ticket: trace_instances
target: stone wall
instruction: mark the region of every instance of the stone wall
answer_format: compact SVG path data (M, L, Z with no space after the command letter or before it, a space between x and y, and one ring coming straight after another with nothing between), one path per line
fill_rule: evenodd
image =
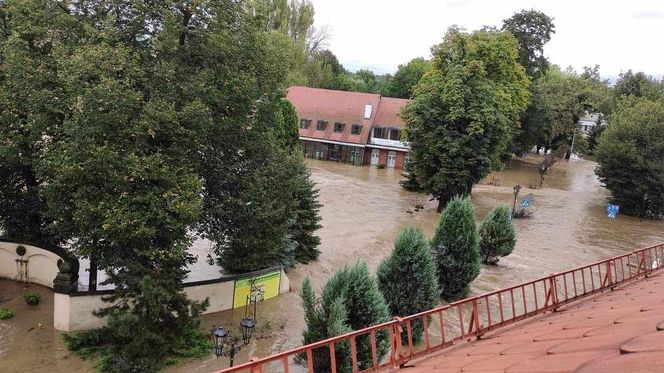
M58 260L62 259L60 255L46 249L30 245L4 241L0 241L0 277L18 281L22 281L39 284L53 289L53 282L58 272ZM22 255L18 255L22 250L16 251L19 246L23 247L26 252Z

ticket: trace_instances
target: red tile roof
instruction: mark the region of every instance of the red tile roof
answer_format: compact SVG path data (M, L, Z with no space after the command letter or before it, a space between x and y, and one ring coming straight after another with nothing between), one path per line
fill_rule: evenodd
M308 128L298 130L301 137L363 145L368 141L372 126L376 123L386 126L402 128L405 124L398 116L399 109L406 104L408 100L383 97L377 94L341 91L293 86L288 89L287 97L295 106L299 119L305 119L312 120ZM352 124L362 124L362 129L360 135L351 135ZM317 130L317 123L320 119L328 121L327 128L323 131ZM342 133L334 133L334 122L340 122L345 124ZM371 118L364 119L365 105L372 104Z
M399 115L400 110L408 104L411 100L396 98L382 97L374 122L377 125L386 127L403 128L406 124Z
M664 292L660 291L664 283L664 273L657 273L651 277L628 284L561 308L556 312L543 315L485 335L479 340L471 341L406 363L408 373L433 372L525 372L529 373L560 372L606 373L611 372L664 372ZM406 371L402 369L393 371L397 373Z

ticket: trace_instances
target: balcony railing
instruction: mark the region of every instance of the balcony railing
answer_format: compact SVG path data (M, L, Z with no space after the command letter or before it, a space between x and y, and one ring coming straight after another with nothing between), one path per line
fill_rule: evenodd
M557 308L574 301L650 274L664 267L664 244L660 244L559 273L510 287L455 302L426 311L362 329L283 352L261 359L251 358L248 363L219 371L219 373L241 372L262 373L276 371L288 373L291 366L295 365L294 356L301 356L309 373L314 373L313 355L315 350L324 349L329 352L331 372L337 373L335 345L350 343L352 373L360 372L357 354L357 339L369 337L372 355L371 366L361 371L375 371L384 368L402 366L410 360L448 347L452 345ZM388 353L382 359L377 352L377 333L389 335L390 345ZM421 344L415 345L413 341L413 323L416 319L423 327L424 332ZM406 346L402 342L403 332L405 336Z
M372 137L370 140L370 144L382 146L386 146L390 147L401 148L407 149L409 145L398 140L392 140Z

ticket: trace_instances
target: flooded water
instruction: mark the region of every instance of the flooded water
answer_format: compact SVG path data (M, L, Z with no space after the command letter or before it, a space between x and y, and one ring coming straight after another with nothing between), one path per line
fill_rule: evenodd
M615 220L608 219L605 212L608 193L599 183L594 174L595 163L583 160L556 163L546 177L542 188L532 189L539 186L538 157L512 160L502 171L493 173L473 189L472 199L475 206L478 220L483 219L489 211L499 203L511 204L513 197L512 186L522 184L521 199L528 193L533 193L532 218L515 220L518 241L513 255L501 259L499 266L483 266L480 276L472 283L472 293L477 294L500 288L638 248L664 242L664 222L638 219L621 215ZM398 170L351 166L330 162L307 160L320 192L322 227L318 234L321 238L319 261L292 269L288 272L293 292L260 303L258 313L258 336L237 355L236 362L245 362L250 355L261 357L301 345L301 334L304 328L303 314L298 294L303 278L310 277L317 291L339 267L361 259L368 263L372 272L391 250L397 231L409 225L419 225L431 237L438 221L435 206L426 195L406 192L397 184L401 177ZM228 358L197 360L169 370L206 372L227 366ZM237 325L242 316L241 311L228 311L204 316L204 327ZM426 205L424 210L413 212L416 204Z
M532 189L540 184L537 169L539 158L530 157L522 160L513 160L500 172L494 172L473 189L472 197L479 221L498 203L511 204L513 196L512 187L519 182L524 188L519 196L533 193L532 218L514 220L518 240L514 254L501 260L498 266L483 266L480 276L472 283L472 292L477 294L519 283L565 269L581 265L637 248L664 242L664 222L638 219L621 215L613 221L606 217L606 204L609 194L598 182L593 172L596 164L588 161L562 161L554 165L542 188ZM265 356L301 345L301 334L304 328L303 314L298 294L303 280L310 276L317 292L339 267L360 260L366 261L372 271L391 250L397 231L409 225L419 225L431 237L438 221L435 205L426 195L406 192L397 184L401 177L397 170L354 166L330 162L307 160L320 193L322 227L318 233L321 239L319 260L308 265L301 265L288 271L293 292L259 303L256 336L236 357L236 364L247 361L248 356ZM34 319L28 318L16 328L9 327L11 321L0 321L0 370L21 371L31 356L41 356L31 370L56 372L85 371L91 370L91 363L79 360L64 348L60 334L52 329L51 303L44 303L45 311L39 318L43 325L39 334L29 332L30 341L19 343L15 331L28 329ZM190 251L199 257L199 262L191 268L190 280L219 277L219 268L205 263L211 244L204 240L197 240ZM228 359L211 357L168 368L168 372L209 372L228 366ZM243 315L242 309L205 315L202 326L208 331L213 325L236 326ZM423 204L425 209L414 213L416 204ZM0 282L0 293L7 291ZM11 288L14 293L20 294L19 290Z

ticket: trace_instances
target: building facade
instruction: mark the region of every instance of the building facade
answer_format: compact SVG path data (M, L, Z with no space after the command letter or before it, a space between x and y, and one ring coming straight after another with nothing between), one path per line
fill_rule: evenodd
M348 163L355 165L371 165L390 168L402 168L409 150L408 144L402 141L402 132L405 124L398 114L403 107L408 104L409 100L385 97L376 94L340 91L293 86L288 89L288 98L296 108L300 126L299 133L304 155L309 158Z

